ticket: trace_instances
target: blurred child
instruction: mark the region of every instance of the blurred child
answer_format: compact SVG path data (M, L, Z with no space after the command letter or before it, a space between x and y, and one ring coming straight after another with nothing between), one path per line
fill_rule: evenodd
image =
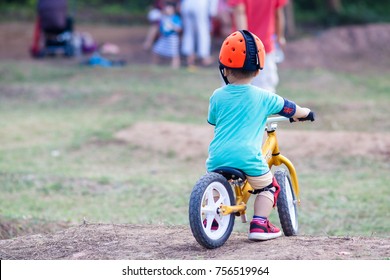
M150 24L150 26L146 35L145 42L144 40L143 46L145 50L150 50L154 43L158 37L159 29L159 23L161 19L161 12L163 5L163 1L161 0L155 0L153 5L151 9L150 9L148 13L147 18Z
M176 12L176 7L174 2L166 2L162 9L162 14L159 26L159 31L160 35L157 41L154 45L152 50L153 52L153 59L154 63L158 63L160 57L172 58L171 65L174 68L180 68L180 51L179 53L180 40L179 35L182 29L182 22L180 17Z

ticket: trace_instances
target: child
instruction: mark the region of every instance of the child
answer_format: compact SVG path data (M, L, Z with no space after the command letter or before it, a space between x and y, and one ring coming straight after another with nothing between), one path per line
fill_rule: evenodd
M221 73L226 85L214 91L210 99L208 117L208 122L214 126L214 137L209 146L209 156L206 162L206 168L210 172L224 165L242 170L247 176L248 181L254 189L254 194L257 194L254 204L254 216L250 224L249 240L267 240L281 236L282 232L267 219L276 203L280 188L272 174L261 152L262 139L268 115L277 114L297 120L305 117L310 113L309 109L300 107L293 102L283 98L278 95L250 84L253 78L257 76L264 65L265 55L264 47L260 39L255 35L244 29L233 33L226 38L221 47L219 59Z
M150 26L146 35L146 37L143 45L145 50L150 50L155 41L158 37L159 29L159 23L161 19L161 13L162 7L163 5L162 0L155 0L153 5L149 12L148 13L147 18L150 24Z
M153 59L156 64L159 60L159 56L168 57L172 58L171 64L173 68L180 68L179 37L179 33L182 29L182 23L180 17L176 13L175 3L171 2L167 2L163 8L163 13L160 22L160 34L159 38L155 44L153 48Z

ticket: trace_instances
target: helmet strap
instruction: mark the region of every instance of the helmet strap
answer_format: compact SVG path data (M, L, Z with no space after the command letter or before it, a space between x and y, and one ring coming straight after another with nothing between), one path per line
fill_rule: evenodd
M226 68L222 65L220 65L219 68L221 75L226 85L230 84L229 83L228 79L227 78L224 74L224 69Z
M251 32L250 32L246 30L240 30L239 32L242 34L245 39L247 53L243 69L251 70L260 69L260 62L257 50L255 39ZM255 69L250 69L253 68L253 64Z

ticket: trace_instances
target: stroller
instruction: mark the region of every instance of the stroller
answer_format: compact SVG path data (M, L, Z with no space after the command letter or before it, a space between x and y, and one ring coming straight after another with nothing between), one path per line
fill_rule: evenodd
M39 0L37 9L38 11L38 17L35 25L34 40L33 45L30 52L33 57L37 57L52 56L61 53L66 57L70 57L74 56L75 50L74 51L73 32L73 19L68 14L67 0Z

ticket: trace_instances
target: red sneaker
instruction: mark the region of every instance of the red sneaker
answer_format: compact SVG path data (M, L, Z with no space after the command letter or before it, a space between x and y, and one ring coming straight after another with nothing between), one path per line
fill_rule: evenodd
M253 219L250 224L250 229L248 237L251 240L267 240L279 237L283 234L282 233L280 229L272 224L267 218L267 220L257 219Z

